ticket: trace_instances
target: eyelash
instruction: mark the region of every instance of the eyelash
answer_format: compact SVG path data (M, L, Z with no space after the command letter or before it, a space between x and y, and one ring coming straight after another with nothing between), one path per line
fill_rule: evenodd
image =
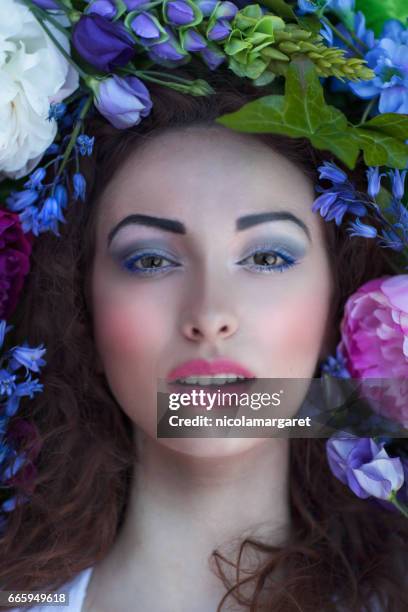
M258 248L239 262L238 265L245 265L241 263L258 254L272 254L284 260L284 263L278 266L254 264L248 266L263 273L281 272L294 266L298 263L294 258L282 249L280 251L266 247L258 247ZM151 268L139 269L132 267L138 261L145 257L157 257L171 261L165 254L158 252L160 251L151 252L145 251L124 261L122 266L132 274L140 275L144 276L161 274L172 267L168 265L160 268ZM181 265L175 262L171 262L177 267Z

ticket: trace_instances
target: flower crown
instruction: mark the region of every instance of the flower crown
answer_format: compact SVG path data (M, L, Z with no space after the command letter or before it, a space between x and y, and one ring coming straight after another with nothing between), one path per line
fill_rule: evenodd
M243 132L279 134L295 138L307 138L315 148L329 151L346 167L353 169L359 159L367 165L366 191L359 191L344 171L333 162L326 162L318 168L321 182L312 210L329 222L345 226L350 235L377 241L382 248L394 251L395 275L370 281L357 290L346 303L336 355L328 357L322 368L322 376L398 379L408 387L408 199L404 187L408 164L408 11L405 0L384 3L374 0L263 0L258 3L237 0L1 0L0 11L1 30L0 39L0 171L2 204L0 211L0 349L0 530L6 526L8 514L19 504L28 500L35 484L35 460L40 450L35 425L17 416L21 398L32 397L44 389L36 376L44 365L45 346L11 346L6 337L13 326L6 323L14 312L29 269L32 244L45 231L59 235L59 223L65 223L64 213L71 191L74 200L86 200L87 183L80 171L80 157L92 155L94 140L85 133L89 114L99 113L118 130L137 125L153 110L148 83L155 83L192 96L208 96L215 92L206 80L181 78L172 69L196 59L211 72L223 64L236 75L272 92L217 120L225 126ZM360 438L345 432L333 435L326 443L328 461L333 474L362 498L373 497L408 516L408 441L382 436ZM400 389L374 410L408 428L408 408Z

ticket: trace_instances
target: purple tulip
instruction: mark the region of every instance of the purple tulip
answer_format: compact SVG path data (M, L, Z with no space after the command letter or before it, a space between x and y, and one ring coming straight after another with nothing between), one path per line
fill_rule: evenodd
M97 14L108 19L112 19L116 16L117 12L116 6L112 0L95 0L86 10L86 14Z
M175 0L168 3L166 7L166 11L167 17L169 21L172 25L178 26L183 25L187 25L193 22L195 18L194 12L191 6L185 2L181 0Z
M72 39L75 47L79 54L89 63L104 73L112 71L117 67L126 65L132 59L135 54L134 40L123 25L119 23L112 23L107 19L98 15L83 15L74 28Z
M142 117L146 117L150 112L152 107L152 103L148 89L145 86L137 77L119 77L114 75L101 82L98 93L96 97L95 104L100 113L115 127L119 129L124 129L136 125L141 121Z
M161 33L155 22L154 18L147 12L143 12L134 18L131 23L132 30L139 36L150 41L156 39L160 39Z
M342 482L348 485L359 498L367 498L371 496L379 499L388 500L392 492L400 489L404 482L404 473L400 458L389 457L384 447L384 443L376 444L371 438L360 438L350 434L342 432L331 437L326 444L327 457L331 471Z

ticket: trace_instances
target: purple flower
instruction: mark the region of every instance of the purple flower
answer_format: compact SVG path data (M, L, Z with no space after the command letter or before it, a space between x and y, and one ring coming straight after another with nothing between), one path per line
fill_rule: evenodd
M119 77L115 75L101 82L96 98L95 104L100 113L115 127L119 129L124 129L138 124L142 118L147 116L150 112L152 107L152 103L149 92L143 82L136 77Z
M150 0L124 0L124 2L129 12L139 8L144 5L149 4Z
M398 200L402 199L404 195L404 189L405 181L407 170L400 171L399 169L389 171L389 175L391 179L392 187L392 193L394 197Z
M209 68L210 70L214 70L218 68L221 63L225 61L225 56L220 50L213 48L208 47L202 50L200 54L203 60Z
M194 21L195 17L194 11L190 5L182 0L174 0L169 2L166 6L166 15L168 20L170 24L177 26L190 24Z
M232 20L235 16L238 11L238 7L234 4L228 1L220 2L216 10L215 15L216 19L221 19Z
M161 32L157 24L157 20L151 15L147 12L142 12L133 19L131 23L132 30L139 36L144 39L148 39L148 42L151 42L155 40L160 38Z
M198 0L197 5L204 17L209 17L217 4L217 0Z
M380 38L375 45L365 56L368 66L374 71L375 77L369 81L361 81L348 84L352 91L358 96L364 99L370 99L379 96L379 103L378 108L380 113L388 113L392 112L404 114L408 113L408 29L397 20L388 20L385 24Z
M81 173L75 173L73 177L74 197L76 200L80 199L85 202L86 192L86 181L84 177Z
M403 467L399 458L393 458L389 456L384 448L384 443L376 444L371 438L360 438L346 432L342 432L331 437L326 444L327 457L331 471L342 482L348 485L357 496L364 499L372 496L379 499L388 500L393 492L397 491L402 487L404 480Z
M34 4L35 4L41 8L46 9L57 9L61 8L58 5L54 0L33 0Z
M99 15L108 19L113 19L117 13L117 9L115 4L113 0L94 0L85 11L86 14L95 14Z
M206 48L207 43L203 37L197 32L193 29L190 29L183 33L184 49L190 52L196 52Z
M375 199L379 192L381 187L381 179L384 175L383 173L379 173L379 167L369 167L366 173L368 181L368 195L373 199Z
M160 63L161 60L173 62L174 61L185 60L186 54L180 46L176 38L169 27L164 28L167 33L169 37L167 41L153 45L150 49L149 56L150 54L151 59Z
M321 366L321 371L330 375L330 376L342 378L351 378L350 374L347 369L346 361L344 356L342 353L340 346L338 346L336 350L336 356L329 356Z
M335 220L336 225L340 225L345 214L353 214L357 216L362 216L368 213L365 204L361 200L359 195L356 191L354 185L347 179L347 175L333 163L326 162L318 168L320 178L328 180L333 183L332 187L325 189L319 186L316 187L316 191L322 194L314 202L312 208L312 212L319 212L323 218L327 221Z
M209 30L207 35L209 40L217 41L226 38L229 34L232 28L228 21L226 19L222 19L215 22L213 26Z
M24 283L24 278L28 273L30 269L31 239L24 234L19 218L17 214L0 209L0 319L7 319L14 311L17 305L19 296Z
M359 237L367 238L371 239L377 237L377 230L373 227L360 221L357 217L356 220L350 222L347 231L350 233L350 237L356 236Z
M98 69L103 72L108 72L113 71L116 67L125 65L132 59L135 54L135 48L134 41L132 37L121 23L114 23L99 15L83 15L74 28L72 38L74 46L78 52L85 60Z

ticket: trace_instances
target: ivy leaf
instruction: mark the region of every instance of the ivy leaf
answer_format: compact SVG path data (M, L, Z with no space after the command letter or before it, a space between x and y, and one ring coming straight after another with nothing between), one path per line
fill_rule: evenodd
M380 35L384 22L389 19L399 19L404 25L408 17L408 4L406 0L357 0L356 5L356 10L361 10L366 17L368 27L374 30L376 36Z
M363 151L365 164L370 165L386 166L403 169L408 165L408 145L404 144L408 137L408 116L390 113L378 116L358 127L349 123L345 115L337 108L326 103L322 86L313 64L306 60L296 60L289 65L286 77L285 94L265 96L245 105L235 112L219 117L216 121L227 127L241 132L254 133L273 133L296 138L308 138L315 148L330 151L349 168L354 169L360 150Z
M241 132L258 133L275 133L297 138L308 138L316 149L330 150L350 168L354 167L359 151L359 141L350 137L348 133L348 123L344 114L337 108L327 105L325 101L321 84L312 63L304 60L299 60L291 63L288 69L286 79L285 95L272 95L261 98L245 105L239 111L221 116L217 121L225 126Z

